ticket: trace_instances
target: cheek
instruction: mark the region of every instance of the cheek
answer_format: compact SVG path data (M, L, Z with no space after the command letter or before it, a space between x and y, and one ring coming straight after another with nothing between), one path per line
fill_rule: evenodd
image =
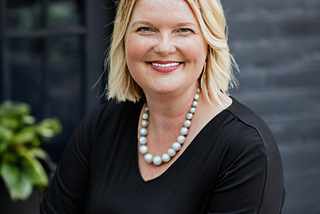
M139 45L138 46L136 42L133 42L129 40L127 40L126 43L125 47L126 53L127 63L130 64L131 64L131 61L134 61L138 59L140 54Z
M180 49L182 53L185 57L187 61L194 63L196 63L195 66L200 66L200 64L202 65L205 61L207 57L207 44L203 39L199 38L195 39L193 39L186 41L182 44L181 42L180 45Z
M125 46L127 61L129 63L141 62L145 60L144 59L146 55L148 52L148 46L145 40L141 39L142 38L131 37L129 36L125 41Z
M196 43L195 41L196 46L195 44L195 53L197 56L199 61L203 62L204 63L207 57L207 46L208 46L205 40L203 39L199 39Z

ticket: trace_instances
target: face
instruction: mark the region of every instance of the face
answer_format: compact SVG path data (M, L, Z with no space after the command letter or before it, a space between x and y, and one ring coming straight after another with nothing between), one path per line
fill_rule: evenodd
M132 77L137 82L147 95L150 93L157 94L164 94L187 91L189 89L194 90L198 85L198 79L202 71L207 54L207 44L202 34L196 18L191 9L185 0L137 0L125 37L125 50L127 61L127 66Z

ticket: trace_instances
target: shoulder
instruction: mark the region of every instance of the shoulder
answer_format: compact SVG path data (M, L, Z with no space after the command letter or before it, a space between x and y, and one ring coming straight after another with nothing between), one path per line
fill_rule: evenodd
M279 151L273 135L265 122L249 108L232 98L233 103L220 114L218 128L219 135L214 139L215 146L212 152L210 164L218 160L215 168L217 169L215 184L215 193L214 200L222 200L225 198L220 198L220 192L229 192L228 201L234 200L234 209L254 207L257 213L280 213L284 195L283 186L283 178L282 165ZM242 197L246 200L241 201Z
M117 102L116 100L112 99L111 99L102 104L94 109L90 112L83 118L82 123L89 123L93 125L98 125L103 121L108 120L112 120L123 117L123 115L128 114L135 114L136 112L140 112L141 107L143 103L141 102L134 103L129 101L123 102Z
M112 99L107 101L94 109L86 115L84 117L78 125L73 135L81 136L86 135L87 140L92 141L95 136L100 133L105 131L105 127L113 127L117 124L124 120L133 115L139 115L141 107L143 103L141 102L134 103L129 101L125 102L118 102Z
M243 130L250 131L257 134L261 140L263 144L275 143L275 140L271 131L265 122L256 114L250 109L246 106L241 103L234 98L232 98L233 102L231 106L225 110L233 117L239 122L237 123L242 125L240 126L243 127Z
M250 152L250 156L262 157L265 161L264 165L265 169L265 181L264 188L263 197L260 208L260 211L263 212L263 210L270 210L271 206L275 211L271 213L276 213L281 208L284 198L283 175L282 162L278 146L272 133L266 123L250 109L233 98L233 103L227 110L234 119L241 123L243 128L234 136L244 139L239 141L236 146L243 144L242 149L249 148L257 148L251 150L255 152ZM254 168L261 167L261 166L258 165ZM272 201L271 198L277 199Z
M215 148L218 150L212 150L215 154L219 151L221 160L223 158L223 166L228 167L238 161L248 159L259 159L260 167L265 169L269 166L268 162L273 163L281 163L278 147L272 133L267 125L260 117L247 107L232 97L233 103L219 115L218 122L215 123L217 127L218 133L218 141L214 140L214 142L217 142Z
M281 160L279 151L278 146L273 135L271 131L265 122L257 115L250 109L238 101L234 98L232 98L233 102L231 106L226 110L230 115L232 117L243 127L242 130L238 132L237 136L238 138L242 137L242 143L246 147L249 142L251 143L262 144L260 145L265 151L265 153L268 160L269 164L273 165L274 164L281 164ZM256 140L250 140L254 138Z

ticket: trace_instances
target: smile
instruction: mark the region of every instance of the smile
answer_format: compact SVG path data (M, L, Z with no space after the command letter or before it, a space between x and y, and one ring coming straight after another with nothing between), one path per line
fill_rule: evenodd
M183 62L166 61L155 61L151 62L148 62L149 66L153 69L159 72L164 73L169 73L174 71L180 67L183 63Z
M171 63L163 64L151 62L151 63L153 66L165 68L177 66L180 64L176 62L177 63Z

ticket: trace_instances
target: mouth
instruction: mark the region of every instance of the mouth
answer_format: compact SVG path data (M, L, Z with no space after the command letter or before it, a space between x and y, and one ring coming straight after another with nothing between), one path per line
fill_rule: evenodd
M156 67L158 67L165 68L178 66L178 65L182 63L178 62L164 63L151 62L147 62L150 64Z
M170 61L149 61L151 62L147 62L151 68L155 70L156 71L163 73L169 73L174 71L180 67L183 63L184 62Z

